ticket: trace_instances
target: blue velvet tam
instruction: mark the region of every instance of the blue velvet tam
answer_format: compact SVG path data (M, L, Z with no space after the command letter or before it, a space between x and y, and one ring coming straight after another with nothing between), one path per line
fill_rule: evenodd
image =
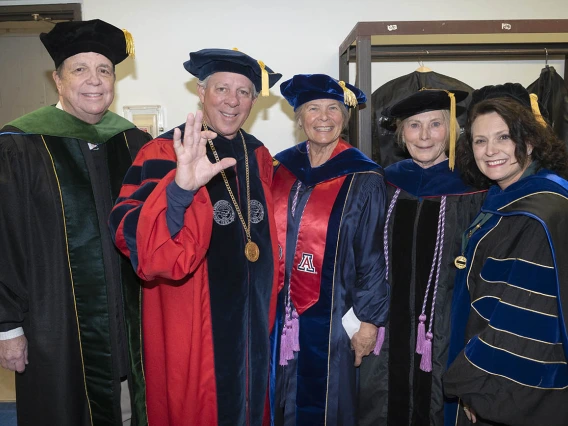
M453 94L456 103L461 101L467 98L469 92L457 90L429 89L422 89L400 100L394 104L386 108L382 111L382 115L388 118L403 119L425 112L440 110L450 110L452 101L450 94Z
M92 52L100 54L106 57L115 65L121 62L129 56L134 56L134 46L132 37L128 31L120 29L99 19L85 21L73 21L57 23L49 33L41 33L39 38L54 61L56 69L67 58L80 53Z
M364 93L356 87L348 83L344 83L324 74L299 74L280 84L280 89L281 93L295 110L302 105L307 102L318 99L333 99L344 103L348 108L353 107L366 102L366 97Z
M274 85L283 75L275 72L261 61L253 58L235 49L231 50L227 49L202 49L202 50L190 53L190 59L184 63L184 68L190 73L200 80L203 80L213 73L220 72L229 72L243 75L251 80L257 90L264 96L268 96L268 89Z

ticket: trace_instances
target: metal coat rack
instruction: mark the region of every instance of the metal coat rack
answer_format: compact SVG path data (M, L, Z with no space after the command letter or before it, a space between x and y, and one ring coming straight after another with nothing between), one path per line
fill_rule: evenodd
M339 48L339 79L349 81L349 64L353 61L356 65L356 84L367 96L370 102L372 92L371 79L371 65L372 61L387 60L391 61L404 60L439 59L480 60L498 57L504 60L511 59L544 58L547 65L549 57L563 57L565 62L564 79L568 81L568 19L553 20L430 21L358 22ZM371 107L369 102L367 107L357 110L352 116L349 133L349 141L370 157L372 152L371 127Z

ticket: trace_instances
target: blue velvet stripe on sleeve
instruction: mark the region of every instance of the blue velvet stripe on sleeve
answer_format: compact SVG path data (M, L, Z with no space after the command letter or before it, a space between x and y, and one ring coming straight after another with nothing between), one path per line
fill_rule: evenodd
M556 297L557 293L556 284L556 276L554 268L536 264L516 259L498 259L488 258L483 267L481 273L481 277L488 282L500 282L532 292L543 294L552 297Z
M133 267L136 272L138 265L138 258L136 236L136 231L139 218L142 207L141 204L130 211L124 220L124 224L123 233L125 241L130 252L130 259Z
M560 343L560 333L558 321L558 317L547 315L501 302L497 307L491 317L490 325L496 329L506 331L519 336L544 342L552 344Z
M194 191L184 190L177 185L175 181L173 181L166 187L167 201L166 222L172 238L180 231L183 225L185 212L193 200L194 195Z

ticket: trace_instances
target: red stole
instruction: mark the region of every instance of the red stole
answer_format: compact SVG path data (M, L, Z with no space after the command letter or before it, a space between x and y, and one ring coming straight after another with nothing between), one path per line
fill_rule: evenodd
M300 222L296 247L290 278L290 293L292 302L300 315L319 300L320 286L328 226L328 221L334 204L346 176L336 178L317 184L312 191L303 211L296 214L302 214ZM277 170L273 180L272 189L275 206L275 216L280 254L279 261L279 291L284 288L287 222L289 207L290 192L297 179L283 164ZM342 147L341 151L347 148Z

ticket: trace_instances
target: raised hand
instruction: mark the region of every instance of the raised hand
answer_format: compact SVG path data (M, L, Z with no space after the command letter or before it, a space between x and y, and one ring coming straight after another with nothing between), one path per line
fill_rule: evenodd
M202 125L203 115L202 111L197 111L195 116L190 113L187 118L185 126L183 142L181 136L181 132L177 127L174 131L173 144L177 159L177 168L175 178L176 184L182 189L195 191L207 183L222 170L235 165L237 161L233 158L224 158L218 163L211 163L206 155L206 149L207 139L214 139L218 135L212 131L201 131Z

